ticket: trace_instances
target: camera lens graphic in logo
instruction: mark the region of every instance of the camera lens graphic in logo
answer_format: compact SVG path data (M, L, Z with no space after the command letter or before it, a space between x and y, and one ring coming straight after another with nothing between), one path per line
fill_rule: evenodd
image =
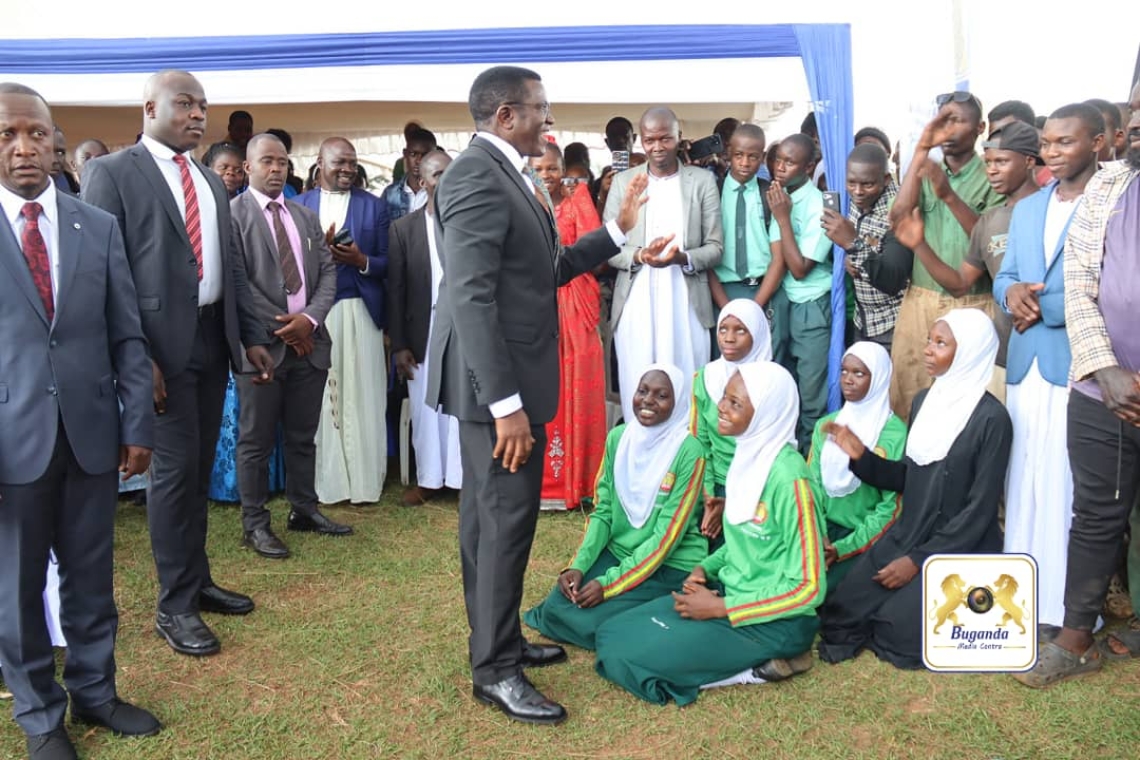
M967 604L970 610L978 614L984 614L990 611L994 605L994 600L993 595L990 589L986 587L974 587L967 593Z

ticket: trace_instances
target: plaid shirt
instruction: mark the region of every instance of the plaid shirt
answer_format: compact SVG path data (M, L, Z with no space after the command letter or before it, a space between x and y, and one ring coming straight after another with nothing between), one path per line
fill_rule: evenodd
M1065 314L1072 355L1071 380L1078 381L1088 378L1098 370L1118 365L1098 303L1107 223L1121 196L1140 172L1121 160L1104 167L1088 182L1084 194L1073 215L1064 249Z
M882 251L883 239L890 230L889 211L897 192L897 186L890 182L869 213L862 214L854 204L850 203L846 218L854 224L856 231L855 243L847 251L848 259L861 276L853 279L856 306L854 314L854 321L857 328L869 337L882 335L894 328L902 299L902 292L895 294L886 293L872 286L866 277L864 266L868 258Z

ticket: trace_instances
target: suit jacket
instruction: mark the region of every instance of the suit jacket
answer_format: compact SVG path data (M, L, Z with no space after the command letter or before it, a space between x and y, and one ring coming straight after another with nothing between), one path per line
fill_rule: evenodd
M684 227L685 233L682 250L688 254L693 271L685 272L690 304L703 326L714 327L715 316L706 272L720 263L723 252L723 237L720 201L715 175L706 169L684 165L680 169L682 200L686 216ZM615 330L635 279L642 266L633 260L638 250L645 246L645 207L641 208L637 225L627 235L627 242L609 262L618 272L614 288L611 323ZM607 221L617 217L627 186L633 177L648 172L645 164L615 175L602 217Z
M7 223L0 233L0 324L5 337L0 343L0 483L27 484L42 476L51 460L61 421L79 466L89 474L107 473L118 467L120 444L153 448L153 410L152 375L139 315L137 297L118 228L111 216L63 193L56 193L59 233L57 294L54 320L50 325L21 248Z
M143 329L149 343L150 355L167 378L182 371L190 359L198 317L198 283L196 262L183 219L166 180L145 145L139 145L87 162L84 173L82 199L111 213L118 220L136 290ZM241 368L242 346L269 344L269 338L250 306L251 296L243 262L235 254L228 196L219 177L194 160L211 187L217 208L223 289L221 306L232 367Z
M425 223L426 206L393 222L389 228L388 323L392 353L406 349L411 351L417 363L422 363L426 354L432 310L432 273L430 247Z
M1006 362L1007 383L1016 384L1023 380L1034 359L1043 378L1054 385L1066 388L1072 359L1066 324L1064 304L1064 278L1063 249L1072 217L1067 221L1051 263L1046 269L1043 251L1045 222L1050 199L1058 182L1054 181L1041 190L1017 203L1014 207L1008 234L1007 250L993 288L995 300L1007 313L1006 296L1009 287L1017 282L1044 283L1046 288L1038 294L1042 317L1023 333L1011 331Z
M619 252L605 227L581 237L574 246L558 249L555 224L517 169L488 140L478 138L447 168L436 191L437 230L444 270L430 343L427 403L465 421L491 422L489 404L520 394L531 424L545 424L553 418L558 406L559 382L557 287Z
M382 199L362 190L354 188L350 191L350 199L345 223L359 248L369 259L367 275L351 265L336 264L337 276L336 302L347 298L361 298L378 329L386 329L387 315L384 282L388 273L388 242L389 220L386 203ZM320 188L297 196L294 200L308 208L320 216Z
M287 351L291 351L279 337L271 334L283 325L275 321L276 316L289 313L286 292L274 233L265 219L263 212L253 194L246 191L230 201L237 253L245 265L251 292L251 305L265 331L272 336L268 349L276 367L284 361ZM301 241L307 302L304 311L319 325L313 336L313 351L306 358L317 369L329 369L331 357L331 340L326 330L321 328L334 302L336 286L336 270L318 219L311 210L282 197L282 201L296 224ZM242 371L253 372L255 368L246 359Z

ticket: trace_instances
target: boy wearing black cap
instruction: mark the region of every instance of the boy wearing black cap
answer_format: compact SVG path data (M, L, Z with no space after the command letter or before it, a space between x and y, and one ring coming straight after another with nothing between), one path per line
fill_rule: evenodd
M1006 198L1006 202L983 213L972 230L968 251L958 270L953 269L940 259L925 241L922 217L916 212L899 220L895 227L896 236L902 244L912 249L932 278L952 296L959 297L966 294L984 277L989 287L1000 270L1005 251L1010 222L1015 204L1039 190L1035 178L1036 167L1042 164L1039 152L1040 140L1034 127L1015 120L996 132L983 144L986 175L992 190ZM985 309L994 320L1000 341L994 376L989 389L1004 402L1006 352L1011 326L1010 318L991 301Z

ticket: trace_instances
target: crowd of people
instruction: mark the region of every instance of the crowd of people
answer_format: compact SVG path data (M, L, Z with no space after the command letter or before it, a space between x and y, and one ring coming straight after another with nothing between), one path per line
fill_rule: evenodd
M285 491L288 530L347 537L354 529L322 514L320 504L377 502L386 483L392 388L407 394L417 479L401 500L414 506L456 490L475 695L521 721L559 723L567 712L533 688L521 668L565 660L564 650L523 640L517 610L537 509L593 506L584 539L548 596L522 619L549 639L596 651L596 672L647 701L690 703L704 687L786 680L820 660L839 663L867 649L899 668L922 667L922 562L935 553L1027 552L1039 563L1039 660L1017 680L1037 688L1100 669L1104 660L1140 656L1140 621L1095 640L1112 577L1130 575L1140 597L1140 552L1125 537L1140 527L1140 343L1132 330L1140 193L1140 86L1125 104L1097 100L1063 106L1042 119L1016 100L988 111L967 91L941 95L903 176L892 170L892 141L874 126L858 131L842 179L824 176L814 117L770 146L760 126L723 119L712 152L699 155L665 105L605 125L605 144L621 162L594 175L586 146L547 139L554 118L537 73L497 66L476 79L470 103L478 131L470 149L454 158L418 123L407 127L401 174L380 196L365 191L353 143L328 137L304 182L295 173L287 131L255 131L252 114L232 112L225 141L205 147L206 93L190 73L164 70L147 80L138 142L113 154L99 138L83 139L72 157L43 97L21 84L0 84L0 202L12 233L0 235L9 276L0 319L14 339L0 353L0 476L6 507L0 511L0 664L33 758L75 758L62 719L70 697L73 716L128 735L152 735L162 724L115 693L111 546L116 491L144 490L159 588L155 628L176 653L205 657L222 647L201 613L249 614L255 601L214 581L206 552L208 498L240 502L244 546L270 560L290 556L267 509L273 490ZM834 319L846 323L839 409L827 414L828 344ZM832 314L832 262L841 252L847 272L847 314ZM44 624L44 577L58 559L58 599ZM54 678L51 645L68 643L63 690ZM844 182L850 202L845 213L826 188ZM607 425L607 399L618 398L621 422Z

